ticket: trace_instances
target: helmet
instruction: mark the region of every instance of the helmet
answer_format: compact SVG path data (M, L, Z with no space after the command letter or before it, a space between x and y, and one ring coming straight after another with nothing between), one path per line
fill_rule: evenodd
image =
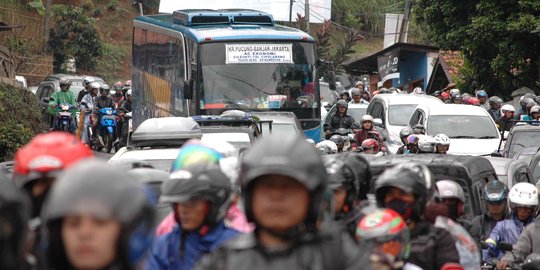
M90 83L89 86L90 89L99 89L101 88L101 84L98 82L93 81L93 82Z
M342 210L345 212L352 210L359 191L359 183L360 182L356 181L353 169L347 162L347 153L342 153L334 155L328 155L323 157L325 167L329 177L328 180L328 184L329 188L334 189L342 187L347 191L347 196L345 200L345 205L347 208Z
M341 151L344 145L345 141L341 135L335 134L330 137L329 140L333 142L337 145L338 151L338 152Z
M241 165L240 176L240 180L244 197L244 207L247 219L251 222L256 222L253 215L251 206L253 185L259 177L266 175L275 174L288 176L296 180L306 187L310 194L310 204L304 224L312 228L316 224L323 195L326 185L327 173L322 160L313 147L300 136L287 136L285 137L271 134L261 139L245 154ZM275 146L280 144L280 148Z
M338 106L339 108L339 106L343 107L348 108L348 104L347 101L346 101L342 99L341 99L337 101L336 106Z
M419 150L425 153L433 153L434 151L434 147L435 141L433 137L426 135L418 135L419 139L418 144Z
M362 200L367 199L367 195L370 191L372 179L372 175L369 164L365 157L361 154L357 153L348 152L340 154L340 156L349 166L352 170L358 187L358 198Z
M84 87L87 87L91 82L95 81L95 79L90 77L84 77L83 79L83 83Z
M431 95L435 97L439 97L441 95L441 91L439 90L435 90L437 91L434 91Z
M374 118L370 115L363 115L361 119L361 124L362 124L367 121L374 123L372 122L374 122Z
M528 103L533 102L534 100L533 98L529 98L529 97L522 96L520 99L520 105L523 109L524 108L526 107Z
M460 90L456 88L452 88L454 89L449 90L449 93L452 97L457 94L461 94Z
M211 206L205 220L205 225L214 226L223 220L230 204L231 186L228 178L220 169L216 164L199 163L184 168L172 173L169 179L162 184L160 202L174 204L186 202L194 198L198 198L209 202Z
M437 134L434 138L437 144L444 145L450 145L450 140L448 136L444 134L440 133L442 134Z
M459 184L454 181L450 180L440 180L436 182L436 184L440 198L444 199L447 198L455 198L460 200L461 202L465 202L465 197L464 192L462 188Z
M419 136L416 134L412 134L407 137L407 144L417 144L419 140Z
M113 84L113 88L118 91L120 91L123 87L124 86L123 82L119 81L118 81Z
M59 82L60 86L65 85L70 86L72 84L71 80L70 80L66 78L61 78Z
M488 101L490 105L491 106L496 105L500 105L498 106L502 105L502 99L497 96L493 96L489 98Z
M414 94L419 94L417 95L425 94L421 87L415 87L412 92Z
M218 164L219 160L225 157L221 153L214 149L203 144L198 140L190 140L185 144L181 147L176 158L173 162L171 168L171 172L177 171L192 165L201 163L208 164Z
M450 94L446 92L442 92L441 95L441 100L446 101L444 100L449 100L451 98Z
M395 241L399 242L401 247L398 254L390 254L398 261L404 261L409 257L410 249L410 236L407 224L398 213L391 209L378 209L367 215L360 220L356 229L356 239L359 241L366 241L371 242L373 246L380 245L388 242Z
M105 84L101 84L100 89L100 93L105 92L110 92L110 88L109 85Z
M461 100L462 98L461 94L457 93L453 93L455 94L452 94L451 99L454 100Z
M530 111L530 114L535 113L540 113L540 106L536 105L532 107Z
M61 230L63 218L68 215L83 215L87 214L102 217L107 216L116 220L121 224L120 235L116 244L117 256L116 264L123 269L133 269L137 263L143 256L150 245L154 234L153 226L155 210L146 197L143 187L132 180L127 173L110 166L101 161L94 160L86 162L82 162L66 170L52 188L43 212L44 231L43 243L46 247L47 255L50 260L51 267L55 269L70 269L65 253Z
M126 80L125 84L124 85L124 86L129 87L131 87L132 83L132 81L130 80Z
M355 83L355 87L362 86L364 86L364 83L361 81L356 81Z
M516 207L527 207L531 208L536 209L538 205L538 192L536 186L532 184L524 182L515 184L510 190L508 197L509 204L511 209L513 209Z
M509 104L506 104L501 107L501 111L504 113L505 112L515 112L515 110L514 106L513 106Z
M74 135L64 132L49 132L49 133L37 135L27 144L16 152L15 157L14 180L18 187L25 187L43 176L54 176L62 170L83 159L93 157L92 151L78 140Z
M400 132L399 137L403 139L404 138L406 139L409 135L413 134L413 132L412 128L408 127L403 128Z
M377 140L373 139L367 139L363 141L361 145L364 150L364 151L368 151L375 152L376 153L380 151L380 148L379 143Z
M400 189L407 193L414 195L415 201L409 217L405 217L407 222L414 220L419 220L423 219L423 214L426 203L431 197L433 195L434 189L433 179L427 166L415 163L404 163L385 170L381 176L375 181L375 195L377 203L379 207L385 207L384 199L390 188L395 187Z
M29 212L24 196L12 181L0 171L0 218L2 225L0 229L1 240L2 244L0 248L0 260L3 269L18 269L21 263L21 259L24 258L24 249L27 230L26 231Z
M360 96L360 91L358 89L354 89L352 90L351 91L351 96L354 96L352 97L356 96Z
M317 143L315 147L318 149L320 154L334 154L338 153L338 146L333 141L327 140L325 140L318 143Z
M537 105L535 101L534 103L534 100L529 100L526 105L526 108L529 110L533 107Z
M476 98L486 97L487 99L488 95L487 92L484 90L480 90L476 91Z
M473 105L478 106L480 103L478 99L479 98L472 97L468 99L467 102L469 105Z
M340 92L340 97L343 97L343 95L347 95L345 96L350 97L350 95L349 91L345 90L344 90Z
M483 199L487 202L497 202L506 201L507 199L508 193L509 191L506 185L502 182L496 179L489 181L485 186L483 190L482 195Z
M132 96L132 91L130 88L126 93L126 98L128 96Z
M421 124L416 124L412 126L412 131L413 129L414 134L425 134L425 129L423 125Z

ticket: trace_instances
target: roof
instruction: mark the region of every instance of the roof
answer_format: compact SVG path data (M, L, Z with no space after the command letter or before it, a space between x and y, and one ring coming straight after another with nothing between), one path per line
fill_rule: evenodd
M516 124L512 129L510 132L511 133L523 131L533 131L535 132L540 131L540 126L538 125L531 125L527 124L519 125Z
M384 49L366 56L362 56L358 58L354 58L348 61L344 62L343 66L348 73L355 74L359 74L374 73L378 71L377 57L397 49L401 52L437 52L439 49L433 46L417 44L405 43L396 43Z
M373 100L378 99L383 99L386 103L391 104L423 104L427 103L440 104L444 104L441 100L435 97L427 95L416 95L404 94L394 93L392 94L379 94L374 97L373 96Z
M139 22L149 23L153 25L157 25L168 29L180 32L189 37L200 42L244 40L293 40L314 42L313 38L303 31L293 28L280 25L267 26L263 25L244 25L246 24L237 25L233 24L205 26L196 26L188 27L178 24L173 23L171 14L158 14L160 15L140 16L136 17L134 21L134 26ZM211 41L206 39L211 37Z
M442 106L429 106L429 116L436 115L459 115L480 116L489 116L486 110L480 107L476 106L467 105L461 104L445 104Z

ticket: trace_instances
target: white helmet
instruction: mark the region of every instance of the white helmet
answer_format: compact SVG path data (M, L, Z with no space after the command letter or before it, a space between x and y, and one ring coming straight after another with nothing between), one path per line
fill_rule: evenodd
M338 153L338 146L332 141L328 140L324 140L316 144L315 147L320 150L318 151L324 152L324 151L327 147L330 151L329 155L330 154L334 154Z
M426 135L418 135L419 139L418 144L418 146L421 152L428 153L433 153L434 151L434 146L436 142L434 138L430 136Z
M448 198L454 198L458 199L462 202L465 202L465 197L463 189L459 184L454 181L450 180L441 180L436 182L436 185L439 192L439 196L443 199Z
M505 111L514 112L515 112L515 110L514 106L513 106L509 104L506 104L501 107L501 111L504 113Z
M89 88L92 89L99 89L101 88L101 84L99 82L93 81L95 82L91 82L89 85Z
M362 115L361 124L362 124L367 121L369 121L373 123L374 122L374 118L370 115L364 115L363 117Z
M530 114L535 113L540 113L540 106L536 105L532 107L530 111Z
M442 134L437 134L434 138L437 143L437 144L444 145L450 145L450 140L448 136L444 134L440 133Z
M126 98L128 96L132 96L132 91L130 88L127 92L126 90Z
M455 88L453 90L452 88L449 92L450 96L453 96L455 94L461 94L459 89Z
M531 208L536 209L538 205L538 191L535 185L526 182L522 182L514 185L510 190L508 197L509 204L511 209L522 206Z

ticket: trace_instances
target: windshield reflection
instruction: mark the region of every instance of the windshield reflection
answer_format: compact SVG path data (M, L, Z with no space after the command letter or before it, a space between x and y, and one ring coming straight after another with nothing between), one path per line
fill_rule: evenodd
M498 133L489 116L456 115L433 115L428 118L427 129L430 135L440 134L441 133L446 134L449 138L470 139L494 139L498 138Z

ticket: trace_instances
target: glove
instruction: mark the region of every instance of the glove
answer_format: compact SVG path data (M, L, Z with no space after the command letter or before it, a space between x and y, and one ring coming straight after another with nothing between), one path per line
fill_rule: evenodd
M498 250L497 245L495 241L491 239L487 239L486 242L488 248L487 249L490 256L495 258L498 257L499 253L499 248Z

